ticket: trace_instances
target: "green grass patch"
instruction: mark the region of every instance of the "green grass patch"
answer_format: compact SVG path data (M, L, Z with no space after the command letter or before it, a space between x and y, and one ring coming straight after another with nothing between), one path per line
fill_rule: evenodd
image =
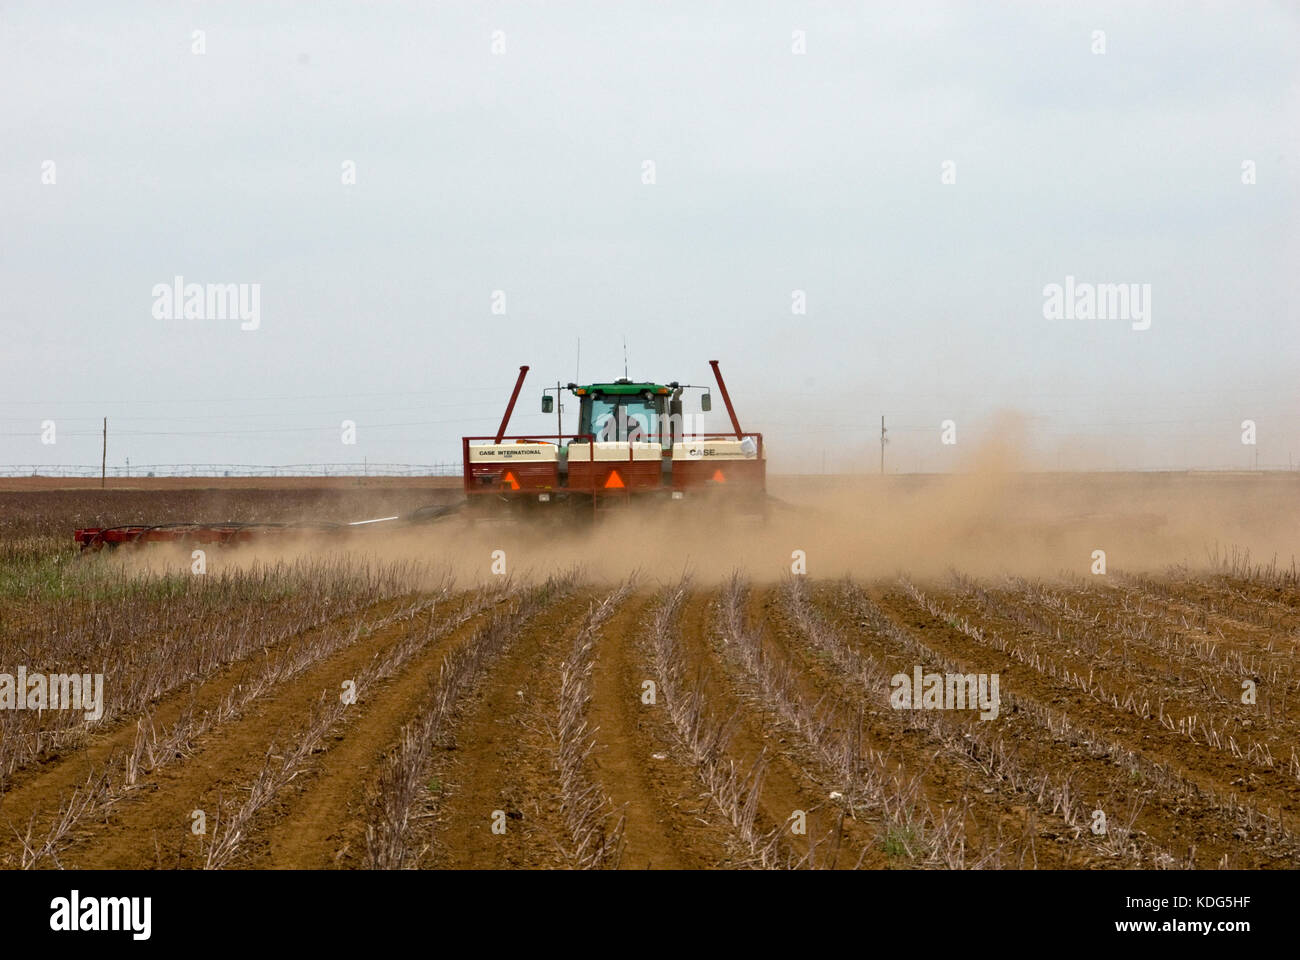
M881 841L884 852L893 859L911 859L918 845L916 835L911 828L891 825L884 828Z

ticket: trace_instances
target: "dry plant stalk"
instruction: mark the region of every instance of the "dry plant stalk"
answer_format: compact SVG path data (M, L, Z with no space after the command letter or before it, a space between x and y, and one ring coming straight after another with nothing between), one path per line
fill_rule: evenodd
M404 726L397 748L387 757L379 778L379 797L374 815L366 830L367 866L372 869L398 869L416 866L420 851L413 848L409 831L414 808L424 799L424 788L434 746L445 734L463 697L471 692L510 645L520 628L543 608L576 590L577 571L571 571L524 592L507 610L496 615L467 642L450 651L443 660L425 705L411 722Z
M205 869L219 869L228 865L238 851L247 822L281 789L299 774L330 732L342 721L350 706L332 690L325 690L310 719L291 741L292 747L281 757L274 754L274 744L268 748L267 759L260 773L250 786L248 799L226 818L224 831L218 832L208 850ZM473 605L455 616L417 631L412 630L382 657L370 662L354 679L355 702L360 702L376 682L395 675L423 648L449 634L476 615L483 607ZM483 606L500 601L499 595L483 599ZM510 591L508 583L502 590Z
M572 845L565 852L566 859L579 869L616 869L620 861L625 820L620 814L610 825L612 800L588 774L587 761L596 747L595 730L589 727L586 719L591 697L591 679L595 663L595 648L600 629L633 589L633 580L627 580L588 611L575 637L569 655L562 665L556 734L556 766L559 774L562 810Z
M782 847L779 828L760 833L756 823L767 757L760 756L748 774L743 774L726 754L735 717L720 721L707 710L703 676L686 683L686 656L681 643L677 619L691 582L684 577L677 585L663 590L656 604L647 630L653 669L678 743L688 753L697 775L722 814L730 822L743 851L744 863L770 870L790 861L792 855Z

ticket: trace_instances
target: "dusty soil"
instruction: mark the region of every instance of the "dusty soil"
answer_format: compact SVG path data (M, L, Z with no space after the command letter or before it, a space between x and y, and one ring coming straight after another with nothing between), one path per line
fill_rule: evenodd
M792 670L794 697L806 704L829 705L862 725L862 751L877 751L896 782L916 784L912 850L889 845L889 817L868 803L854 810L834 798L855 789L813 749L815 735L789 724L747 673L718 621L719 592L711 587L690 594L678 621L688 676L699 678L709 710L731 722L725 757L743 772L763 758L765 769L757 799L756 831L776 835L791 864L895 869L924 865L925 816L959 808L965 865L1103 868L1184 864L1257 868L1295 866L1300 781L1291 757L1275 746L1272 767L1248 743L1295 742L1294 698L1270 710L1225 703L1201 706L1233 719L1237 749L1220 749L1161 723L1153 708L1134 711L1047 667L1050 658L1113 669L1114 652L1083 657L1068 633L1058 637L1052 608L1032 608L1044 618L1034 628L984 607L960 587L933 587L923 594L946 612L937 617L894 582L879 582L860 592L889 622L934 653L927 670L946 662L1002 677L1002 713L990 722L956 711L945 715L954 736L888 707L889 689L866 689L801 635L782 589L754 587L745 606L749 628L761 631L769 656ZM571 866L556 759L555 716L561 663L598 588L585 588L530 617L458 713L452 743L439 751L428 774L422 867L505 868ZM105 806L81 818L58 846L58 864L89 868L202 867L208 838L191 832L193 810L215 814L244 797L268 758L283 754L314 705L410 633L411 622L386 619L392 605L355 615L377 628L266 693ZM600 630L587 717L596 744L588 759L591 778L609 796L609 828L621 824L622 868L702 868L745 865L744 846L667 722L664 706L642 702L643 683L655 677L645 640L654 590L636 591ZM467 642L482 612L417 649L399 673L370 691L250 822L230 867L364 867L366 828L374 814L380 767L420 702L430 696L447 650ZM124 721L77 751L23 770L0 801L0 816L21 832L30 821L40 837L97 765L130 746L136 725ZM807 583L814 610L858 654L906 674L919 657L851 608L842 584ZM154 707L153 721L162 724L188 706L209 707L242 676L237 665ZM1217 618L1216 600L1235 597L1226 583L1171 584L1179 629L1187 611ZM1002 759L969 743L961 731L981 722L1010 755ZM990 645L994 635L1042 655L1036 668ZM1252 628L1240 641L1294 645L1295 637ZM1097 809L1124 835L1100 837L1089 828ZM6 830L0 856L20 862L23 845ZM1107 598L1136 604L1134 588L1110 584ZM452 618L467 594L439 606L438 615ZM1047 783L1019 780L1011 768L1047 775ZM806 831L789 829L793 812L806 812ZM1068 719L1072 733L1050 727L1048 714ZM497 810L507 815L503 835L490 829ZM1075 800L1052 795L1068 783Z
M1300 864L1300 588L1284 566L776 575L738 555L731 570L685 564L651 577L643 570L606 619L592 620L593 611L636 565L600 555L536 607L511 605L535 587L535 566L493 600L490 575L465 578L449 597L430 595L372 605L307 632L286 649L316 651L228 715L215 715L221 701L247 688L279 649L261 649L150 706L93 732L76 748L18 769L0 797L0 864L37 867L202 868L224 837L226 868L365 868L387 813L399 809L398 826L417 868L1287 868ZM998 677L997 716L946 703L945 709L897 709L893 678L923 673ZM123 771L142 724L163 728L195 713L214 719L164 758L143 756L129 777ZM391 765L413 756L412 793L395 806ZM494 538L515 549L509 527L475 540L466 567L485 564ZM584 672L576 722L563 725L565 677ZM374 673L357 703L330 715L342 683ZM655 620L684 566L695 574L673 616ZM425 753L410 750L412 730L435 730ZM236 838L222 832L240 807L249 809ZM674 650L676 688L655 651ZM581 637L591 637L589 665L573 661ZM564 776L564 757L579 756L579 774ZM294 505L314 502L312 491L290 491ZM474 670L456 674L457 657L474 659ZM255 512L275 500L231 502ZM639 558L644 565L667 546L658 542ZM591 836L610 845L600 857L590 847ZM203 811L207 831L195 832L195 811Z

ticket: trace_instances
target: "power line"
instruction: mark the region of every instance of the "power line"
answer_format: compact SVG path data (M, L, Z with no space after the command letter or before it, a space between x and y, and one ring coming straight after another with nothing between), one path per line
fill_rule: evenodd
M136 400L109 399L11 400L0 399L0 405L43 405L136 404L191 403L280 402L298 400L345 399L396 396L409 397L453 393L463 393L476 391L499 393L501 388L482 386L447 388L430 391L396 391L372 393L306 395L293 396L247 397L142 399Z
M256 413L211 414L198 416L114 416L114 422L203 422L215 420L236 420L285 416L283 411ZM376 413L395 414L426 411L427 407L410 408L384 408L346 409L319 411L302 411L317 416L351 416ZM454 408L500 406L495 400L484 400L455 404L438 403L439 408ZM97 416L58 416L51 418L64 422L98 422L101 418ZM15 423L32 422L33 416L19 417L0 417L0 422Z
M367 460L360 462L280 464L276 465L241 464L135 464L130 467L108 465L103 473L110 478L177 477L206 477L343 476L452 476L461 474L462 466L459 462L445 461L428 464L409 464L373 462ZM38 477L96 478L101 476L101 465L38 465L0 465L0 476L9 478Z
M116 437L195 437L290 433L333 432L340 430L336 425L274 428L262 428L230 430L162 431L132 430L120 430L113 432ZM488 423L492 421L482 417L441 420L377 424L359 423L358 428L368 430L447 424ZM61 435L72 437L99 435L98 431L69 431ZM38 437L40 433L4 433L0 436L15 437Z

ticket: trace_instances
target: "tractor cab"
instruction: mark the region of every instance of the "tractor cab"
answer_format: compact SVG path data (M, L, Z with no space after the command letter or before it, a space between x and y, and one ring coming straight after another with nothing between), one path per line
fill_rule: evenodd
M672 429L668 421L670 400L675 392L680 396L680 387L649 383L635 383L625 378L611 383L600 383L583 386L571 384L567 387L580 401L578 433L594 435L598 442L617 442L626 443L653 442L663 446L670 446Z
M580 403L577 434L594 436L598 442L631 443L656 443L667 450L685 434L681 396L686 387L676 382L665 384L632 381L625 378L612 382L581 385L570 383L565 388L578 398ZM544 393L541 411L548 413L553 411L552 397ZM707 392L701 397L701 409L706 412L711 408L710 397Z

